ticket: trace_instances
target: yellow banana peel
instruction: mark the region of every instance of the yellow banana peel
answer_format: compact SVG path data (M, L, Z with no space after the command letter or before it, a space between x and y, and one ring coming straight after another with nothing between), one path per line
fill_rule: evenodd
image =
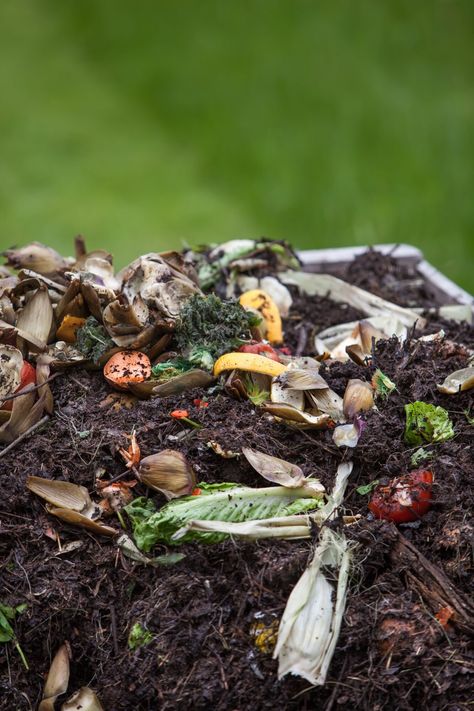
M240 352L231 352L220 357L214 364L214 376L218 376L223 372L229 370L240 370L261 373L272 377L276 377L286 370L286 366L266 357L260 355Z

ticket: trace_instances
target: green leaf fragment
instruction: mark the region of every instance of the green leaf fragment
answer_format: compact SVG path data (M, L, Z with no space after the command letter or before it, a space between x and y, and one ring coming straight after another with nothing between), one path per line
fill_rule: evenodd
M418 466L421 462L433 458L434 454L421 447L414 452L411 457L411 465L414 467Z
M453 425L448 413L444 408L419 401L405 405L406 423L404 437L406 443L416 446L424 444L426 442L431 443L442 442L450 439L455 436Z
M378 395L385 399L396 389L395 383L378 368L373 375L372 380L372 385Z
M356 490L357 493L361 495L366 495L370 493L379 483L379 480L374 480L368 484L359 486Z
M153 641L154 635L144 627L138 622L132 626L128 638L128 645L131 650L134 650L140 647L147 645Z
M19 654L26 669L30 669L25 656L17 640L14 630L9 621L13 621L17 614L22 614L27 608L27 603L20 604L14 607L8 606L0 603L0 643L4 643L13 642Z
M474 416L470 414L470 410L468 409L467 408L464 412L466 419L470 425L474 426Z

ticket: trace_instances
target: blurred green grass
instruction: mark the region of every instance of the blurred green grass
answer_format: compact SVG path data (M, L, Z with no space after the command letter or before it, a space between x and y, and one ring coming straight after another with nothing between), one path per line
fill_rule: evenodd
M472 262L474 254L474 113L472 37L474 6L469 0L393 0L389 3L342 0L242 0L238 3L144 0L131 4L114 0L5 0L0 6L0 181L1 247L41 240L71 254L73 234L83 233L91 247L103 246L116 254L121 265L141 251L248 236L285 237L301 248L400 242L416 244L437 267L466 288L472 289Z

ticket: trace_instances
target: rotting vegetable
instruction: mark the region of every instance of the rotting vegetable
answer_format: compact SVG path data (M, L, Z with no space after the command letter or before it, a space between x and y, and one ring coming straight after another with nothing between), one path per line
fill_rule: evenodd
M391 480L385 484L380 483L374 491L368 507L376 518L388 520L398 524L416 521L425 515L431 507L433 475L432 471L424 469L419 469Z
M125 508L132 522L134 539L139 549L147 552L158 542L176 545L192 540L200 540L207 543L215 543L225 539L227 535L220 533L203 533L184 530L189 523L194 520L241 522L295 514L316 509L323 505L322 492L315 489L311 483L297 488L290 488L279 486L255 489L231 483L209 484L199 482L198 487L201 491L200 496L187 496L171 501L156 512L153 502L142 498L136 499Z

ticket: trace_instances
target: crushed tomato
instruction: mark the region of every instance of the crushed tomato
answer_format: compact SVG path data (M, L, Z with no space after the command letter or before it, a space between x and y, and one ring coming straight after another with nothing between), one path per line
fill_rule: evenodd
M375 489L368 507L376 518L387 520L397 524L416 521L427 513L431 505L433 475L430 470L419 469L402 476L394 478L386 485L381 484Z

